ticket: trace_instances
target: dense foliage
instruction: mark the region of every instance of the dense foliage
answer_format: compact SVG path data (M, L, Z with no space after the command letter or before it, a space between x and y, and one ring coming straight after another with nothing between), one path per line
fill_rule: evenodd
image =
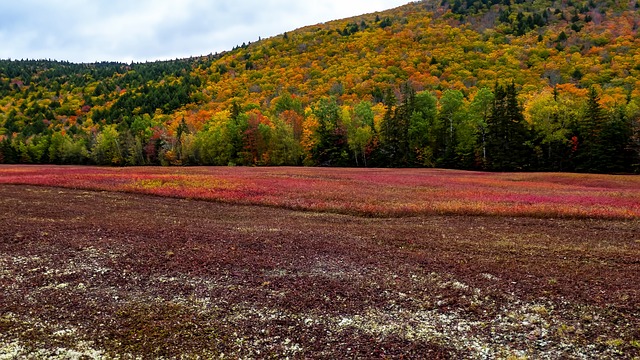
M530 170L604 172L640 172L640 78L638 25L640 21L636 1L428 1L415 2L389 11L315 25L236 47L231 52L181 60L133 64L106 63L82 64L41 60L0 61L0 163L106 164L117 165L230 165L414 166L499 170Z

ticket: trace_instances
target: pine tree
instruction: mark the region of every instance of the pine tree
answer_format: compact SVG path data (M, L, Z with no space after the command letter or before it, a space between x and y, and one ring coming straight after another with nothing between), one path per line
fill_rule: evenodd
M398 166L400 156L400 143L401 131L397 119L397 100L391 89L388 89L384 97L384 103L386 110L381 125L381 144L378 153L378 162L384 166Z
M592 87L589 90L584 116L579 124L578 133L578 147L576 157L576 170L586 172L603 172L602 158L603 152L601 140L601 134L604 126L605 118L601 105L599 103L600 99L597 90Z
M609 120L605 122L600 137L600 144L599 148L600 152L596 160L597 169L599 172L614 173L619 173L631 171L633 160L633 154L631 150L631 143L633 131L632 125L622 108L618 108L613 111Z
M385 97L386 112L382 122L381 134L382 140L380 154L384 157L383 161L384 165L396 167L407 166L414 162L414 154L410 148L410 135L411 119L416 109L416 94L412 87L408 83L402 86L402 99L400 104L396 106L396 99L390 89Z
M415 110L416 98L415 90L407 83L405 83L402 88L402 101L396 112L397 133L398 141L398 165L402 166L406 166L411 163L411 153L409 147L409 129L411 120L410 120Z
M487 167L492 170L518 171L527 169L532 155L529 143L530 139L530 135L522 113L522 109L517 99L517 91L513 82L505 87L496 84L494 92L495 95L491 115L488 119L487 124L487 141L486 145L487 155Z

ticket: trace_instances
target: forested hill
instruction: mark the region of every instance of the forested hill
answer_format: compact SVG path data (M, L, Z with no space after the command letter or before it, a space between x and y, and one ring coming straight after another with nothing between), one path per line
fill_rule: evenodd
M612 172L640 172L640 15L637 1L427 0L390 10L306 27L271 38L246 43L221 54L170 61L130 64L111 63L81 64L40 60L0 60L0 163L110 164L115 165L230 165L433 166L471 169Z

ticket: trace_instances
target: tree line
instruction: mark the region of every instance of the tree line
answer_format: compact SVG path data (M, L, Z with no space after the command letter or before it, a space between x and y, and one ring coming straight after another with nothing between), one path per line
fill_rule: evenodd
M387 90L380 107L364 100L353 105L339 104L335 97L324 97L305 108L298 98L286 93L274 100L273 110L266 114L256 105L241 106L235 101L229 110L215 114L198 129L183 119L171 123L157 122L148 114L129 116L118 113L96 131L83 131L77 127L64 131L52 131L43 126L2 138L0 142L0 163L93 164L123 166L150 165L271 165L402 167L433 167L501 171L566 171L620 173L640 172L640 110L634 101L611 108L602 107L597 89L591 87L585 96L554 91L536 97L525 110L519 100L516 86L513 82L480 89L470 98L458 90L445 90L439 98L429 91L416 92L408 83L396 91ZM6 124L12 125L10 113Z

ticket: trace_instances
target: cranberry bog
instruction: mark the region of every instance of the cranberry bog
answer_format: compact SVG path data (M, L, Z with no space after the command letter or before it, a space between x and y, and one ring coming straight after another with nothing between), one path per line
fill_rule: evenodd
M363 358L521 358L632 359L640 357L640 178L631 176L493 173L438 170L278 168L118 168L31 166L1 166L0 177L0 358L98 358Z

